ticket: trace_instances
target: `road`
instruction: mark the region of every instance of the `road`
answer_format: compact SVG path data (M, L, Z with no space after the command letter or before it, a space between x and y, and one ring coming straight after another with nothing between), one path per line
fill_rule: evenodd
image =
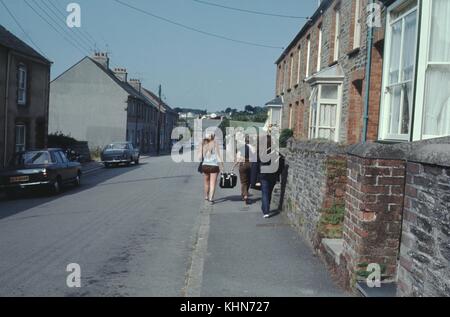
M233 192L219 191L217 204L213 206L205 205L202 197L201 180L195 163L174 164L169 156L146 159L138 166L99 170L83 178L83 185L79 188L68 188L59 196L49 196L44 193L35 193L14 201L0 200L0 296L340 296L345 294L335 286L325 268L293 230L286 225L282 216L267 220L261 218L257 194L253 198L255 203L245 208ZM73 262L81 267L81 288L69 288L66 283L67 276L66 267Z

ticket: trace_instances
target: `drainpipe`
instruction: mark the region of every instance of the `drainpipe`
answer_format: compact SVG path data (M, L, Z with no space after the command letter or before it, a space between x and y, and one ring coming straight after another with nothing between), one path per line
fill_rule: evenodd
M373 27L368 25L367 49L366 71L365 78L365 97L364 106L363 123L362 142L365 143L367 142L367 134L369 119L369 106L370 96L371 74L372 62L373 40L374 36ZM375 0L371 0L370 3L372 6L375 2Z
M8 136L7 138L8 128L8 112L9 88L10 70L11 56L11 52L12 51L8 50L7 61L6 74L5 101L4 112L5 116L4 133L4 147L3 166L6 167L7 165L7 148L8 148L7 144Z

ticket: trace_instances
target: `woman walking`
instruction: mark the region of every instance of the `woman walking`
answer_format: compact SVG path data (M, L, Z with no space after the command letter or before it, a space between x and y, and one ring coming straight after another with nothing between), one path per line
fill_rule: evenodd
M215 138L215 134L208 134L203 141L202 145L199 149L199 158L202 162L201 172L203 173L204 177L204 194L205 200L210 202L212 205L214 202L214 197L216 189L218 176L221 170L219 167L219 164L223 169L223 162L220 155L220 150Z
M233 171L237 167L239 167L239 173L241 185L241 196L243 201L248 204L250 184L251 180L251 171L252 167L250 159L253 155L255 151L250 144L250 139L247 134L245 137L245 144L241 147L237 153L236 161L233 167Z

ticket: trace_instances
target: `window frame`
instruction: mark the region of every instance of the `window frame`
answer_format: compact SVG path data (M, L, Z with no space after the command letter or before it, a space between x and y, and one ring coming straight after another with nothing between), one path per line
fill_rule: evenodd
M17 123L16 125L15 123L15 153L17 153L22 152L26 150L27 141L26 132L27 134L27 129L26 124L21 123ZM18 143L18 128L23 128L23 138L22 143ZM18 149L18 146L21 146L21 149Z
M386 19L385 44L383 55L384 53L384 57L382 77L379 126L379 139L384 140L388 140L406 142L411 140L413 132L413 119L415 115L415 97L416 89L417 61L418 55L415 56L414 71L412 78L412 94L410 119L410 129L409 134L401 134L389 133L390 125L389 119L390 109L390 99L386 90L388 86L389 76L389 69L391 65L391 53L392 25L408 16L410 14L416 11L417 16L416 23L416 28L417 32L416 37L416 52L418 43L420 28L419 19L420 10L419 5L420 0L417 0L417 4L415 7L410 8L401 14L401 16L396 16L393 20L391 17L394 11L408 2L412 2L416 0L399 0L387 8ZM404 39L403 35L404 29L402 25L402 35L401 52L403 52L403 47ZM399 64L401 68L402 61L402 57ZM399 67L399 72L402 70ZM403 90L401 95L403 97Z
M289 83L289 89L292 89L293 85L293 81L294 67L294 55L292 52L290 55L290 66Z
M318 134L320 129L335 129L334 139L329 141L339 142L340 140L341 117L342 107L343 83L334 81L321 81L314 85L312 89L312 94L314 89L316 89L317 97L317 106L316 110L312 109L312 104L310 104L309 119L308 139L318 139ZM336 122L335 127L331 127L323 126L319 124L320 118L320 109L322 104L336 104ZM327 99L321 98L322 86L326 85L333 85L337 86L337 99ZM315 121L313 123L313 116Z
M22 106L26 105L28 100L27 96L28 92L28 69L26 65L24 64L19 64L17 68L17 104Z
M323 36L323 32L322 25L319 25L318 28L318 50L317 65L316 69L318 73L321 69L321 61Z
M310 36L308 36L307 41L307 58L306 65L305 76L306 78L310 76L310 72L311 50L311 40Z
M295 84L299 85L300 84L301 72L301 55L302 51L301 46L299 46L297 51L298 55L297 62L297 83Z
M417 66L416 73L417 73L415 101L415 108L413 122L412 141L432 139L447 136L449 135L428 135L424 134L425 109L426 79L426 73L429 65L436 64L429 61L429 56L431 40L430 31L431 33L432 7L433 0L423 1L419 0L420 8L420 16L421 22L420 29L418 30L420 42L418 47ZM444 62L437 64L450 66L450 62Z
M361 0L355 0L355 17L354 21L353 40L353 49L356 49L361 47L361 39L362 25L361 21L362 17L361 10Z
M335 9L335 28L333 54L333 60L334 62L338 61L340 52L339 53L340 43L340 21L340 8L338 7L336 8Z

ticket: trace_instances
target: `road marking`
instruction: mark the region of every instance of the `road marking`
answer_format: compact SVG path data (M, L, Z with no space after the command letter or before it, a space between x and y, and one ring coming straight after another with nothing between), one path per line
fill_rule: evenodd
M186 279L186 283L185 288L183 293L185 297L201 297L201 290L202 286L203 276L204 263L207 252L208 241L210 228L210 216L212 212L212 206L204 206L201 211L200 222L196 240L195 239L194 248L192 254L190 267Z

